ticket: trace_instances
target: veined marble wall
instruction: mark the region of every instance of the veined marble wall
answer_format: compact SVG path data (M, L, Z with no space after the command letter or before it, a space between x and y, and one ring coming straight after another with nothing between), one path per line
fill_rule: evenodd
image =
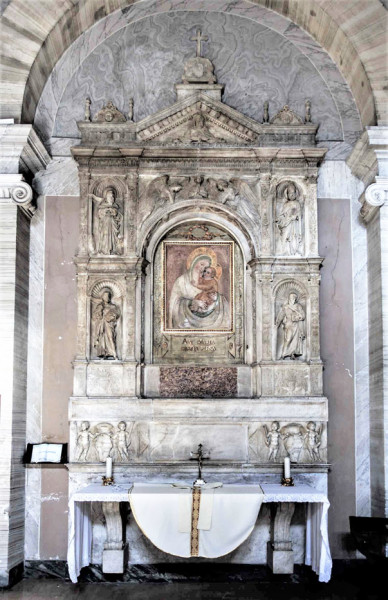
M225 84L225 101L231 106L256 119L261 120L263 102L269 100L271 117L285 104L302 113L304 98L309 97L312 102L313 121L320 123L318 138L323 146L329 148L329 158L345 158L359 135L361 127L358 113L351 94L336 66L318 44L300 28L281 16L258 6L241 1L213 0L211 10L203 11L203 3L186 0L167 4L152 0L140 3L128 9L111 14L80 36L58 62L43 91L34 120L35 126L54 154L62 155L68 152L69 146L77 143L78 133L75 121L83 119L83 104L86 96L92 98L94 108L100 108L109 97L124 112L128 111L128 99L134 96L134 113L136 121L165 107L174 101L173 84L179 80L185 60L193 54L193 43L190 39L198 27L208 34L210 43L204 45L204 55L215 62L217 78Z

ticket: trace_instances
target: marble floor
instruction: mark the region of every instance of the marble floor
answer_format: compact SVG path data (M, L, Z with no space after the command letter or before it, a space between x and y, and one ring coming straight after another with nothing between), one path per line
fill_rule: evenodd
M294 576L274 576L264 568L230 565L215 570L191 569L185 572L179 570L175 573L162 568L138 572L138 577L127 581L97 582L92 580L99 574L90 572L88 582L84 574L83 582L74 584L59 578L47 578L40 574L25 579L10 589L0 591L0 600L66 600L70 599L93 600L252 600L381 600L386 598L386 576L388 562L378 566L371 566L365 561L351 561L347 563L341 562L334 565L332 580L327 584L319 584L309 570L302 567L296 567Z

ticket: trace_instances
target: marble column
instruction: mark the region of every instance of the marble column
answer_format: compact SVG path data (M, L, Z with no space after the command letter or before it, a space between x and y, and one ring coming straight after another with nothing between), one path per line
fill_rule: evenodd
M361 199L362 205L361 214L367 225L368 249L369 300L369 327L370 431L371 475L371 516L388 517L388 388L387 384L388 374L388 127L368 127L369 147L373 149L377 158L378 172L374 182L367 187Z
M25 470L22 460L25 449L26 433L27 342L28 336L29 266L30 221L35 211L32 189L19 171L21 167L25 173L33 174L46 165L50 159L30 125L18 125L0 122L0 137L2 149L0 159L0 333L1 344L0 357L2 371L0 388L1 400L0 439L0 587L8 585L20 578L23 570L24 552L24 528Z

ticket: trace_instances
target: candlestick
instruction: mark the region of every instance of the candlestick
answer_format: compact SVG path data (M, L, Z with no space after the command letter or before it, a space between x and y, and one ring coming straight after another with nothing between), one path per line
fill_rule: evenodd
M107 457L106 462L106 478L111 478L112 476L112 472L113 460L111 457Z
M290 459L289 457L285 457L284 462L284 475L281 481L281 485L289 487L290 486L294 486L293 479L291 476L290 471Z

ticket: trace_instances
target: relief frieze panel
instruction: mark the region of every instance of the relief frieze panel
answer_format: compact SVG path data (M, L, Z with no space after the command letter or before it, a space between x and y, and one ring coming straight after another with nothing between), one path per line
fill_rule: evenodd
M301 464L306 463L318 464L327 462L327 433L325 424L312 421L288 423L276 420L268 423L250 423L249 428L249 460L253 462L282 463L287 455L293 463Z
M93 423L89 421L82 421L76 424L75 443L75 451L74 460L77 462L105 462L108 457L112 458L117 462L129 462L133 461L146 460L149 446L148 424L141 422L127 422L123 420L115 424L107 422Z

